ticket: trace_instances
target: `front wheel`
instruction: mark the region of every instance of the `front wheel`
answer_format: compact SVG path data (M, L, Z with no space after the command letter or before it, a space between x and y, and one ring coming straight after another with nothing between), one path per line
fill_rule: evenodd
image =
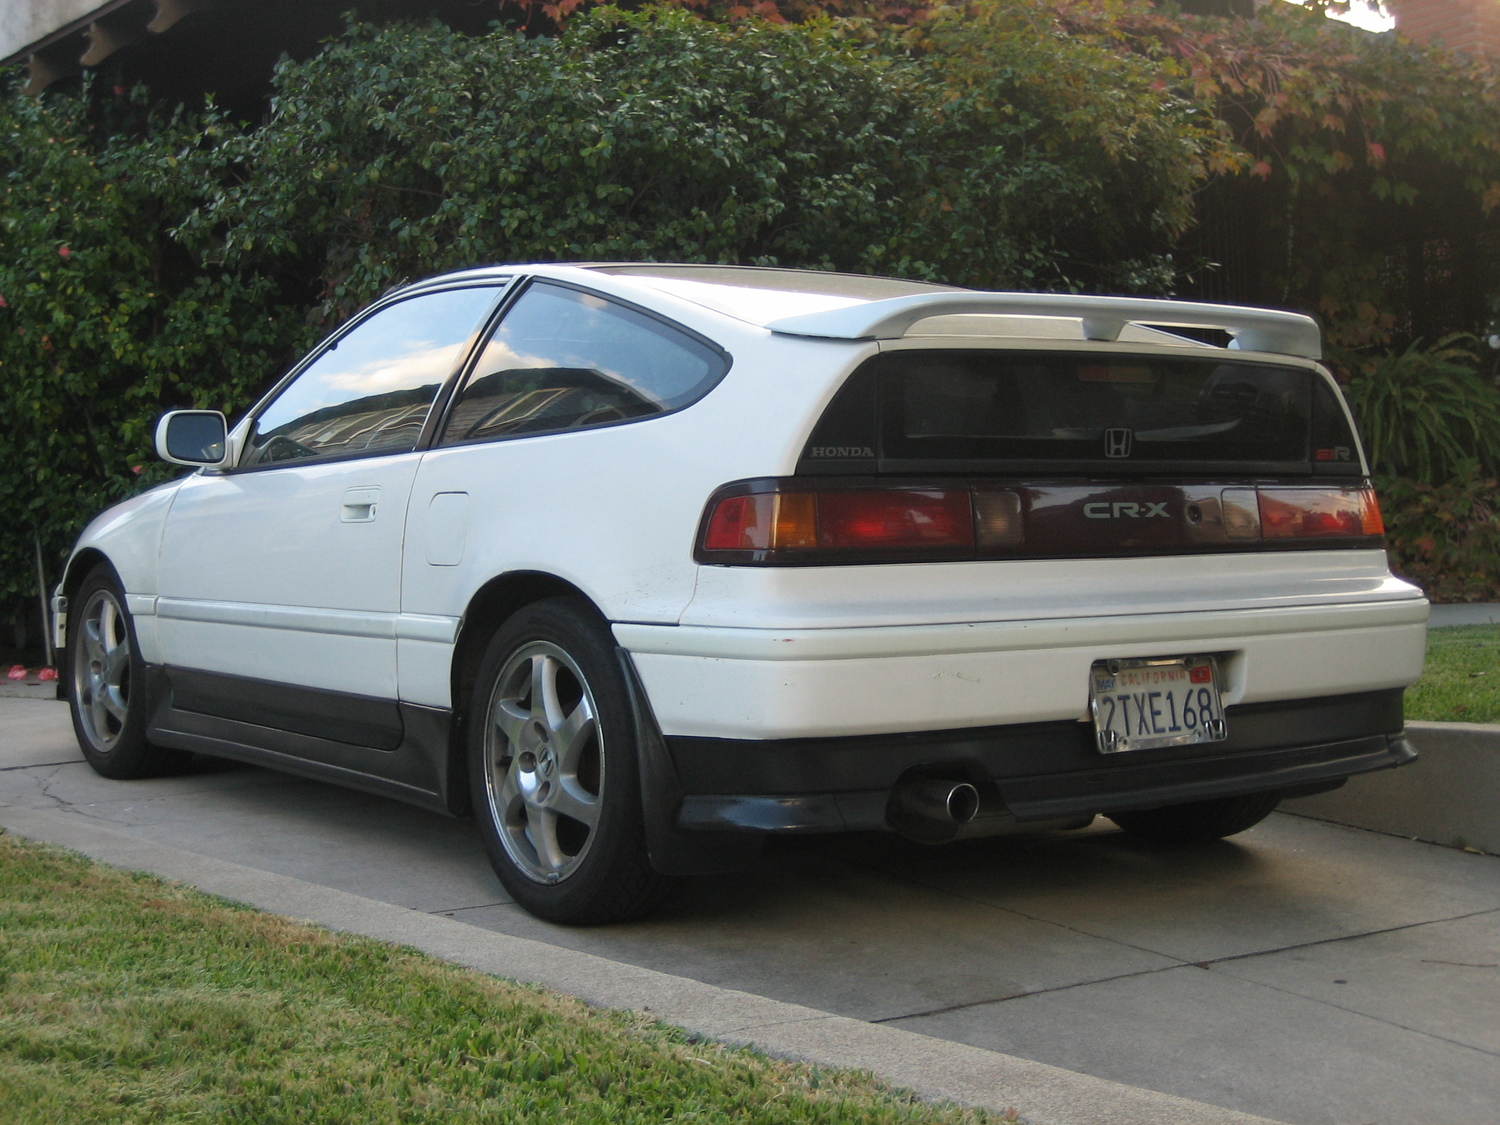
M67 690L75 733L84 757L98 774L113 779L137 779L169 771L178 765L183 755L152 745L146 737L148 703L144 683L144 664L120 583L109 565L102 563L87 575L74 598L80 608L68 633Z
M1206 843L1245 831L1266 818L1280 803L1280 793L1271 792L1216 799L1151 809L1107 814L1119 827L1131 835L1157 843L1174 844Z
M518 612L492 638L481 665L470 712L469 758L474 809L486 851L501 882L523 907L545 920L576 924L615 921L641 915L661 901L672 882L653 871L646 852L636 747L629 699L607 627L584 601L560 598L535 603Z

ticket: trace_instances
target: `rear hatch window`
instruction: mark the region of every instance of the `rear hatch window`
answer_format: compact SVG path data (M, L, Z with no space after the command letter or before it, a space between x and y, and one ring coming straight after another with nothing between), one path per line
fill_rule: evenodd
M1037 475L1361 476L1356 446L1335 393L1318 373L1304 368L1219 358L1110 356L1096 353L1023 352L986 350L913 350L884 354L858 370L836 397L805 448L799 474L950 472Z

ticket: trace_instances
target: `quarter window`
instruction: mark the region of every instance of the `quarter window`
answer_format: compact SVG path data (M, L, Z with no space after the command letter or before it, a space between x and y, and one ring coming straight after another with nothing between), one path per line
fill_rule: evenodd
M712 346L653 317L592 294L541 282L527 289L493 332L451 411L442 441L445 445L583 428L641 418L679 409L705 394L727 370L728 360Z
M254 425L242 467L303 459L404 452L414 449L432 404L496 295L494 287L475 287L418 295L381 309L336 340L262 411Z

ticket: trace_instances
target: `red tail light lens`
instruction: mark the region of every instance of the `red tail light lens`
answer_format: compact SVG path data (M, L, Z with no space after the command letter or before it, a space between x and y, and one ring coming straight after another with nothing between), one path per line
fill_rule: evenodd
M818 546L831 549L946 546L951 547L973 547L974 529L968 488L957 489L826 492L817 495Z

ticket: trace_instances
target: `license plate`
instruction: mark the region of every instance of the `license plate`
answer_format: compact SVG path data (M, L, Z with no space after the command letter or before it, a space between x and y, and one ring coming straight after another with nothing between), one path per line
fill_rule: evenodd
M1127 659L1095 662L1090 672L1090 704L1099 752L1112 753L1214 742L1227 738L1214 659L1208 655L1177 658Z

